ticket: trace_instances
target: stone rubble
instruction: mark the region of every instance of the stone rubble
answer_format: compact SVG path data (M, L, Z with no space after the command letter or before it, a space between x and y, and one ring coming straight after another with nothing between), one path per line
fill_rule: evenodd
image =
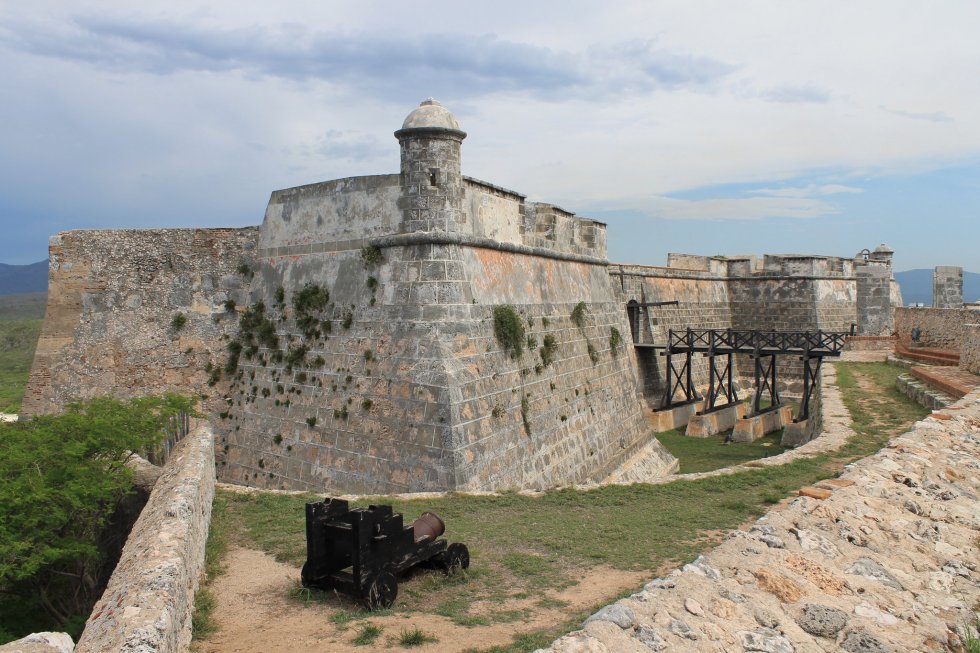
M748 529L735 531L715 550L665 577L648 582L640 592L606 607L587 620L581 630L566 635L536 653L687 651L766 651L775 653L961 651L964 627L976 626L980 592L980 394L978 390L949 408L917 423L911 431L893 439L877 454L847 466L839 482L818 484L830 494L825 500L802 496L771 511Z

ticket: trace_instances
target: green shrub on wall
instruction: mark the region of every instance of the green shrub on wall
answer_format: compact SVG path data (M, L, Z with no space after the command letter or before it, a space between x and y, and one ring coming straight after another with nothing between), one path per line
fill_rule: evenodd
M493 311L494 323L494 331L496 338L503 349L509 353L514 360L522 355L525 341L525 330L523 322L513 307L506 305L495 307Z
M618 353L618 349L622 343L622 337L620 331L615 327L611 327L610 334L609 342L613 355L615 355Z
M585 321L588 310L586 303L584 301L580 301L573 309L570 316L571 319L574 324L581 329L585 327Z

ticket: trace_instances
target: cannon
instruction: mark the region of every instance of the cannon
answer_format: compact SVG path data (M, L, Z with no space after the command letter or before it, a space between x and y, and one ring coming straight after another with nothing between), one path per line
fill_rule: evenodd
M306 504L307 559L302 568L301 579L303 587L343 592L359 600L370 610L390 608L397 596L399 574L414 566L423 565L439 568L448 574L469 567L469 551L463 543L450 544L441 537L445 529L442 519L434 513L426 512L406 528L403 524L402 514L393 512L391 505L371 505L367 508L350 509L347 500L327 498L323 501Z

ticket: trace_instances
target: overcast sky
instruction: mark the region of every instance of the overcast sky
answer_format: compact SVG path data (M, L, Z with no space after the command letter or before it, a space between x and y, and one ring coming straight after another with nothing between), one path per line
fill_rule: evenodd
M608 223L611 260L663 265L668 251L714 254L794 252L849 256L883 242L895 249L896 270L954 264L980 272L980 2L695 2L421 2L65 1L33 0L0 4L0 263L28 263L46 258L48 236L65 229L251 225L260 223L271 190L346 176L398 172L398 147L392 133L420 100L433 95L453 111L469 136L463 144L463 172Z

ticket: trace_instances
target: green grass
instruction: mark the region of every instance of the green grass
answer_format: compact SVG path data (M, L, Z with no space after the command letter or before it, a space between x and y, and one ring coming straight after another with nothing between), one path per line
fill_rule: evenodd
M725 443L727 432L706 438L697 438L687 437L681 428L659 433L655 436L679 461L679 473L689 473L702 472L736 465L752 460L782 453L785 449L780 445L781 431L770 434L751 443Z
M417 647L430 642L438 642L437 638L417 628L402 631L397 641L401 646L406 648Z
M205 556L204 577L194 599L194 611L192 615L192 640L205 638L218 630L213 614L216 603L214 595L210 590L210 582L225 571L223 560L229 544L228 520L223 517L228 503L221 495L216 495L212 505L212 516L205 548Z
M39 319L0 319L0 412L13 413L19 412L27 382L38 338L43 320Z
M546 600L549 592L572 586L580 580L584 571L602 564L618 569L652 571L681 564L719 543L727 532L761 516L774 503L796 494L799 488L838 474L845 463L875 452L889 437L902 432L927 412L894 390L894 379L902 370L882 364L839 364L838 368L847 406L855 417L856 436L841 451L793 461L789 464L692 481L680 480L661 485L613 485L588 490L560 489L532 497L511 492L495 496L450 495L423 499L366 498L353 504L390 503L404 515L406 524L424 511L435 510L446 522L448 540L465 542L470 548L472 565L468 572L447 577L436 571L417 570L399 579L399 596L392 612L441 614L464 626L514 620L516 633L527 613L503 603L530 595ZM304 503L323 498L315 495L239 494L218 492L226 507L217 518L233 524L241 543L267 551L281 561L298 566L306 559ZM676 436L683 445L702 448L690 459L718 466L718 457L736 454L746 460L778 451L778 446L762 447L764 441L748 444L726 446ZM518 634L512 645L487 649L486 653L505 653L534 650L578 625L570 622L550 631ZM314 599L336 608L338 614L365 614L351 600L324 593ZM500 609L473 614L470 607L476 601L502 604ZM860 389L858 379L874 384L877 390L870 392Z
M383 628L370 623L362 625L357 635L352 639L352 643L357 646L368 646L373 645L382 632Z

